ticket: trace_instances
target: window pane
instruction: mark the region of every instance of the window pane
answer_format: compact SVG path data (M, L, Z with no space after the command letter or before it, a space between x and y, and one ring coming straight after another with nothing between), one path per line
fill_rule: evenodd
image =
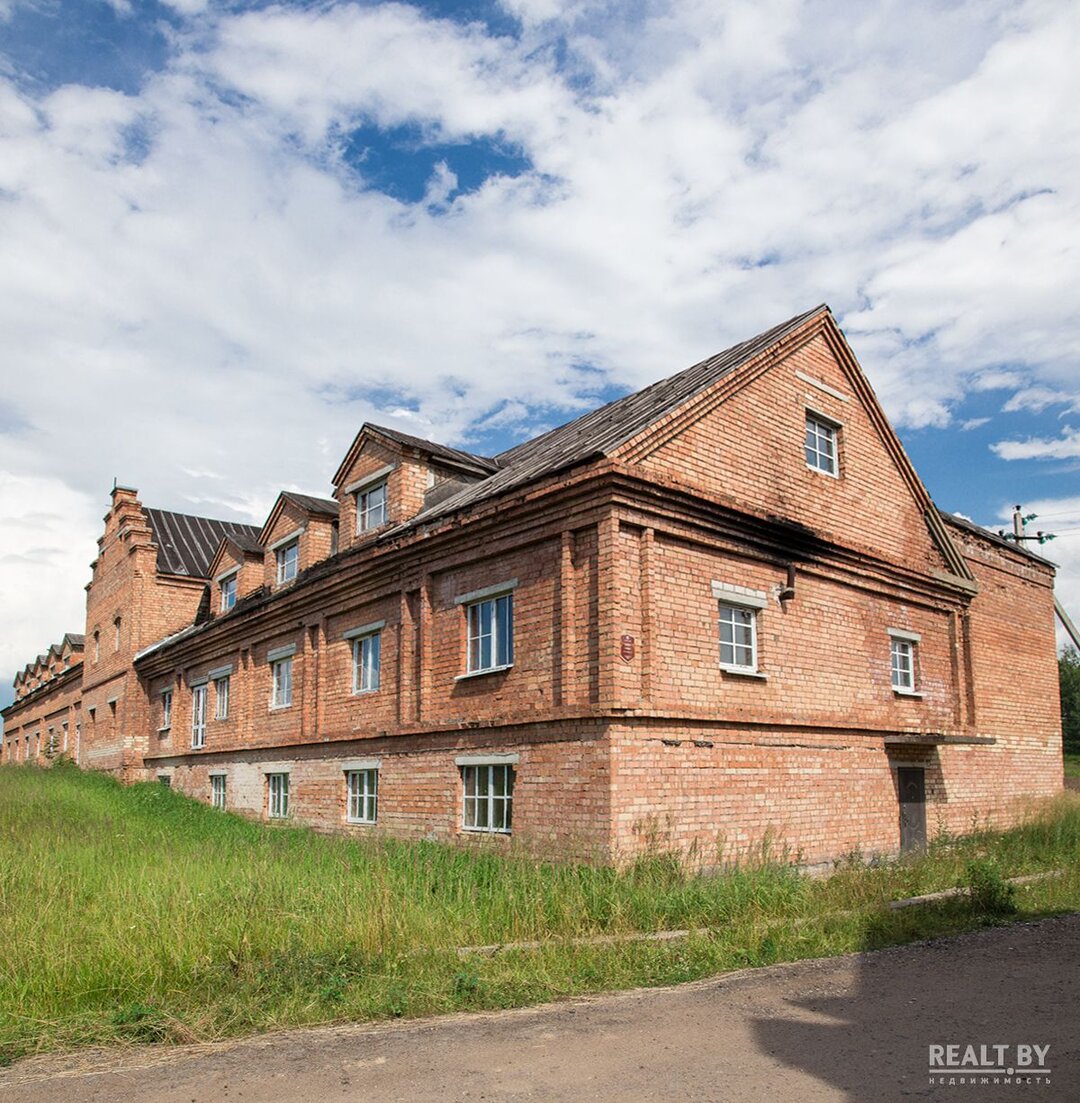
M509 665L513 660L512 641L512 595L508 594L495 601L496 617L496 634L498 649L495 659L495 665Z

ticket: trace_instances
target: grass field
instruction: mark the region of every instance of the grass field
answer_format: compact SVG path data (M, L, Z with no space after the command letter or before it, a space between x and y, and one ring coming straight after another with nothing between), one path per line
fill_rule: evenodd
M1064 755L1064 773L1065 777L1080 777L1080 752L1066 752Z
M669 856L657 853L624 870L553 864L432 844L323 838L303 829L262 826L206 807L154 783L128 787L69 768L0 767L0 1063L33 1052L103 1043L206 1040L293 1025L521 1005L591 991L685 981L740 967L875 947L992 922L1080 909L1080 799L1064 797L1009 833L936 841L925 859L866 866L855 856L828 878L811 878L766 861L717 876L693 876ZM706 928L683 941L573 945L574 938L683 928ZM958 885L976 885L978 896L890 912L885 901ZM491 957L458 955L456 947L543 940L542 949L507 949ZM1015 889L1013 901L1000 877L1059 868L1066 873Z

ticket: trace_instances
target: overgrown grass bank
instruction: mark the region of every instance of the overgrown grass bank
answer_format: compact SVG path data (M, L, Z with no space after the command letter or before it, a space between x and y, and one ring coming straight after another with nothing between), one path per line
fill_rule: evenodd
M626 870L548 864L425 843L328 839L300 829L266 827L210 809L153 783L123 789L111 779L66 768L0 767L0 1061L48 1049L128 1041L194 1041L292 1025L519 1005L589 991L690 980L744 966L845 952L949 932L1014 915L1024 918L1080 908L1080 799L1063 798L1011 832L936 843L927 858L867 868L855 859L825 880L767 863L708 878L688 875L662 854ZM680 942L572 945L574 938L680 928L707 929ZM963 898L894 912L885 901L959 885L981 885L978 904ZM545 948L462 958L457 947L542 939ZM1000 877L1057 868L1066 873L1004 893Z

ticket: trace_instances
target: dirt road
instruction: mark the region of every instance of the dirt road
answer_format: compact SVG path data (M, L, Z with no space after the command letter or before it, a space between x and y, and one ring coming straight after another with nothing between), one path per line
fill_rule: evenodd
M750 971L671 989L638 991L527 1010L413 1022L289 1032L226 1045L166 1050L153 1048L26 1061L0 1073L0 1103L367 1103L475 1101L749 1101L885 1101L924 1097L942 1100L1080 1100L1080 914L892 950ZM930 1085L928 1062L931 1045L1007 1045L1006 1060L1016 1063L1016 1044L1048 1045L1049 1082Z

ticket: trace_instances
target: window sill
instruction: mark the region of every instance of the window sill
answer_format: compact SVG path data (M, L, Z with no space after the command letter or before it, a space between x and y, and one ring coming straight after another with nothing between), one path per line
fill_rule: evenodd
M502 672L512 669L513 665L512 663L475 671L471 671L455 677L455 681L460 681L464 680Z
M915 690L901 689L894 687L892 689L894 696L899 697L921 699L925 696L923 693Z
M167 726L164 726L157 729L159 735L167 735L171 734L171 725Z
M511 833L511 829L497 829L483 828L461 827L462 833L481 835L493 835L510 837Z
M834 479L839 479L839 471L830 471L807 464L805 465L808 471Z
M377 826L377 820L366 820L348 819L345 820L347 826Z
M368 689L353 690L352 696L356 697L373 695L379 693L382 687L375 687Z
M287 710L292 707L292 703L290 702L286 704L275 704L271 703L268 710L276 712Z
M723 675L748 678L764 681L768 679L768 675L760 671L743 668L721 665L720 669Z

